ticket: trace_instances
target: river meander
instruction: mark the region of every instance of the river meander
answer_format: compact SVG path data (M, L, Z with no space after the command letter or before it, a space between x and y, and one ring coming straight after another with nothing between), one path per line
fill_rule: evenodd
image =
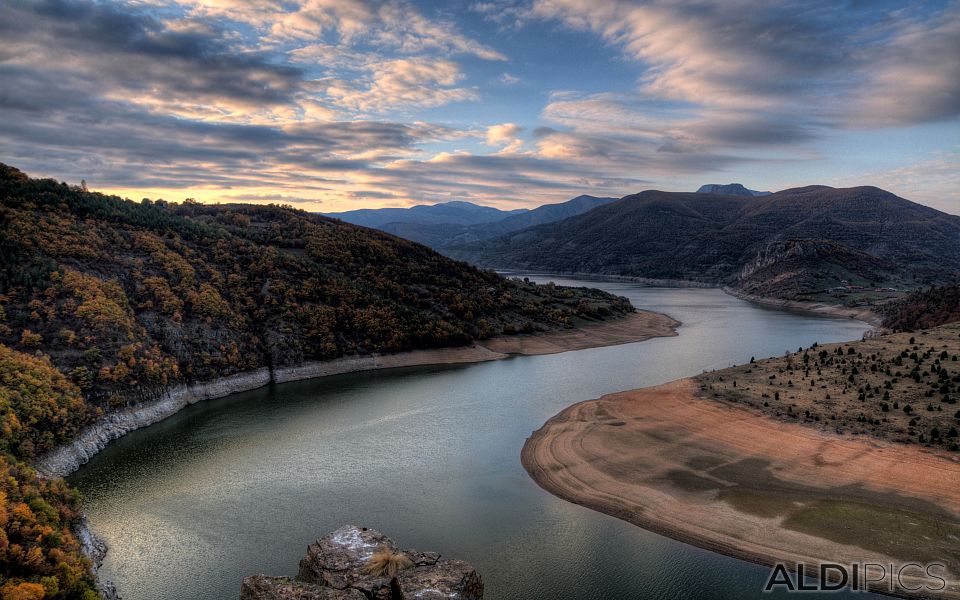
M686 545L553 497L528 478L518 457L525 438L566 405L612 392L652 385L819 342L859 339L868 326L850 319L829 319L760 308L715 290L646 288L631 283L586 283L629 297L636 307L663 312L681 321L679 336L617 346L459 366L421 367L362 373L284 384L197 404L156 425L137 431L114 443L68 479L84 493L91 528L111 545L101 575L114 581L124 600L236 599L243 576L258 573L293 575L309 541L348 522L378 528L403 546L435 551L473 563L484 577L488 600L705 599L771 598L760 590L770 570Z

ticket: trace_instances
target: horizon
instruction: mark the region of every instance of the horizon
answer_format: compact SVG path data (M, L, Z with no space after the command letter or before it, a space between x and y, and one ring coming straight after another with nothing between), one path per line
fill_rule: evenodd
M621 197L649 189L691 192L708 182L739 181L750 189L775 191L814 184L844 187L870 185L951 214L960 212L960 2L887 2L838 7L831 3L777 2L760 8L738 2L527 0L456 3L346 0L247 1L159 0L103 3L90 0L16 0L0 5L0 26L5 42L0 69L5 90L0 138L3 160L31 175L87 184L91 189L131 198L286 204L321 213L462 201L509 210L562 202L579 195Z
M327 215L335 217L340 213L362 210L377 210L383 208L397 208L404 209L419 206L434 206L461 203L483 208L492 207L508 212L512 210L530 210L550 204L559 204L583 196L603 197L585 193L557 202L548 202L539 205L512 209L498 207L493 204L485 204L464 200L455 199L437 202L425 203L415 203L405 206L396 206L376 207L362 206L341 211L310 210L293 204L286 203L281 200L261 202L241 201L224 202L217 200L206 203L230 205L259 204L288 206L292 208L323 215ZM631 196L650 191L658 191L672 193L696 193L698 190L665 190L653 188L648 188L614 197L619 200ZM776 190L757 190L738 182L731 182L727 184L702 184L706 185L741 185L751 191L768 191L770 195L801 187L821 186L824 184L811 184ZM141 199L158 200L175 203L196 199L189 197L180 199L166 198L145 198ZM950 215L960 216L960 212L953 212L941 209L935 206L925 205ZM114 194L114 192L89 188L89 191L107 194ZM846 186L850 188L863 187L878 187L865 184ZM138 201L128 196L122 196L126 201ZM954 211L960 211L960 205L954 205ZM824 186L836 189L843 189L836 186ZM75 183L63 181L70 185L80 185ZM903 199L913 202L913 200L897 195ZM762 198L767 197L762 195L754 198ZM50 178L59 181L55 176ZM32 177L31 173L26 174Z

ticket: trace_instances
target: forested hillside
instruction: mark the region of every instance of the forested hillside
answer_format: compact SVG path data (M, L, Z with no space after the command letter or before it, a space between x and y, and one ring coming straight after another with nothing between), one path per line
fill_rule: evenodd
M513 280L445 258L425 247L384 233L286 207L128 201L49 180L32 179L12 167L0 166L0 464L8 475L0 490L0 594L1 598L82 597L90 582L70 528L77 517L77 500L61 482L40 482L25 462L72 438L81 428L113 409L155 397L168 386L183 382L203 381L256 368L285 366L337 357L466 344L490 336L559 328L632 311L629 301L595 290L540 286Z
M380 232L278 206L177 204L145 201L137 203L73 188L50 180L34 180L9 167L0 176L0 290L0 342L18 350L45 354L100 406L127 402L134 386L148 389L184 380L201 380L262 366L279 366L348 355L466 344L480 337L569 326L574 320L630 310L627 301L593 290L569 290L511 281L446 258L422 246Z
M955 283L951 285L935 286L928 289L919 290L906 297L883 306L880 310L884 325L896 331L911 331L933 327L948 323L960 321L960 283Z
M825 300L861 295L864 289L887 288L910 289L953 281L960 273L960 218L907 200L875 187L836 189L823 186L807 186L760 197L705 193L642 192L562 221L521 230L494 239L444 250L447 254L482 265L553 272L576 272L663 279L691 280L736 287L746 292L792 299Z
M37 451L69 438L90 415L79 389L52 365L48 358L17 352L0 344L0 489L0 596L3 600L38 599L72 599L95 600L98 596L94 591L87 558L82 555L74 530L80 518L80 497L61 480L42 480L27 462Z

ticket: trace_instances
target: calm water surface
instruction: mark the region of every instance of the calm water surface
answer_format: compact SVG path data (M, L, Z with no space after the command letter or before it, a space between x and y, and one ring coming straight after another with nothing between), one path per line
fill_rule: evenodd
M636 306L666 313L683 322L679 336L619 346L461 366L400 369L279 385L196 405L163 422L118 440L69 479L84 493L91 527L111 545L102 573L115 582L124 600L236 599L243 576L256 573L293 575L309 541L350 522L380 529L404 547L435 551L472 562L484 576L489 600L688 599L728 599L771 598L760 592L769 570L685 545L558 499L535 486L518 459L525 437L570 403L612 392L652 385L818 342L857 340L868 327L856 321L816 318L760 308L713 290L650 289L626 283L591 283L630 298Z

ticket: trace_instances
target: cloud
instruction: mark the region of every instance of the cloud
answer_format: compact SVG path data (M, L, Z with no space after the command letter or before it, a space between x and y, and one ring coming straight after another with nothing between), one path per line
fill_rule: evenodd
M352 198L363 199L391 199L396 197L396 194L381 191L371 190L359 190L355 191L351 191L347 194Z
M792 117L771 113L674 105L648 99L638 94L581 94L562 92L554 94L542 113L543 120L558 125L534 130L539 155L545 158L576 162L585 168L600 161L628 172L642 169L652 173L688 173L719 170L739 163L764 161L775 156L782 160L807 160L810 154L805 150L794 151L794 145L815 137L806 121L794 122ZM763 153L754 152L761 147Z
M206 106L205 114L220 114L242 109L253 110L289 103L301 86L301 70L290 66L273 64L263 53L238 49L226 39L225 32L209 27L174 27L152 16L123 10L113 5L82 0L12 0L0 4L0 34L4 41L1 57L5 66L38 69L44 72L59 72L71 80L68 84L84 88L90 95L111 94L117 97L148 97L153 105L183 103Z
M320 204L324 201L316 198L306 198L273 193L247 193L243 194L228 194L220 197L227 202L250 203L270 203L293 204L305 203L312 204Z
M365 65L366 75L352 80L340 79L319 80L314 84L328 97L341 106L361 112L387 112L407 108L435 107L453 102L478 100L479 96L476 90L456 86L464 77L456 63L440 59L397 59Z
M8 0L0 5L0 139L6 160L26 170L134 195L188 195L207 200L297 203L332 210L389 202L397 205L456 199L520 206L559 201L582 192L620 196L648 185L690 180L706 173L824 159L825 140L851 129L907 127L920 123L955 123L960 113L960 3L921 6L786 0L758 4L744 0L509 0L462 5L376 0ZM944 202L956 153L918 158L916 163L890 169L932 202ZM581 41L585 60L598 60L597 73L553 73L551 47L559 39ZM503 49L518 52L507 69ZM623 55L613 68L608 64L610 51Z
M378 42L397 48L406 53L422 52L426 50L437 50L447 53L458 53L474 55L484 60L495 61L507 61L507 56L487 46L460 34L451 22L427 19L404 2L387 2L380 7L378 14L383 27L375 35Z
M193 15L218 18L250 25L261 33L265 44L278 44L304 42L314 44L324 40L332 46L341 47L363 43L373 43L382 48L390 48L406 54L432 52L473 55L484 60L500 61L507 60L503 54L459 32L457 26L451 21L426 17L405 0L382 1L372 0L292 0L288 1L204 0L176 0L179 5L189 7Z
M501 153L511 153L519 151L523 144L523 140L518 137L523 128L515 123L505 123L496 125L489 126L486 131L486 144L490 146L499 147Z
M910 200L923 203L940 210L956 215L960 214L960 148L948 149L913 157L903 166L890 169L862 171L835 178L828 183L838 186L874 185L890 191Z
M523 154L505 155L477 155L465 152L441 153L426 161L412 160L397 161L370 175L382 187L400 190L417 190L409 196L423 202L440 202L456 199L469 200L500 205L525 206L566 199L588 190L598 194L623 194L630 190L636 190L649 181L640 178L626 177L615 168L585 171L577 165Z
M910 124L956 118L960 113L960 6L953 2L940 12L925 7L911 7L894 10L867 2L851 5L827 1L799 2L788 0L758 4L747 0L683 3L667 0L636 2L628 0L534 0L530 9L537 17L559 21L572 28L594 32L646 67L637 90L644 97L680 101L714 109L778 113L787 118L813 115L833 126L886 125ZM793 137L806 137L811 131L802 127Z
M857 96L855 123L864 126L906 125L934 121L943 121L960 116L960 4L955 4L934 20L916 21L897 31L884 46L883 51L863 89Z

